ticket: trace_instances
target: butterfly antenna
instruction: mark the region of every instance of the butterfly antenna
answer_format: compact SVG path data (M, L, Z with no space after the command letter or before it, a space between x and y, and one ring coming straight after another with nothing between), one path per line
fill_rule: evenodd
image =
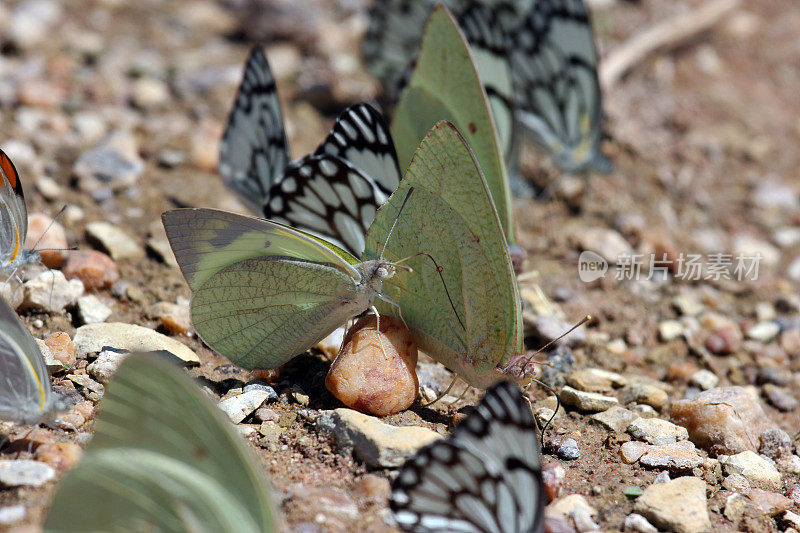
M381 259L383 259L383 255L391 235L408 200L414 191L414 187L410 187L404 200L403 201L388 233L379 257Z
M55 223L56 221L66 209L67 205L64 205L59 211L53 218L47 227L42 233L33 245L32 250L36 250L39 243L42 239Z
M570 328L570 329L563 333L558 337L550 341L540 348L526 359L525 363L520 365L520 368L524 369L531 361L534 357L552 345L571 333L573 331L587 322L591 321L594 318L590 315L586 315L584 318ZM518 364L519 359L515 358L515 360L508 363L501 371L507 371L512 367ZM541 365L552 366L547 363L542 362Z
M556 408L551 416L542 428L540 437L541 441L541 448L543 453L545 448L544 437L546 431L549 426L557 414L561 406L561 402L560 395L552 387L541 381L535 378L531 378L531 381L535 382L543 387L553 394L556 398L557 403ZM526 389L526 393L528 388L530 388L530 384Z
M466 329L465 325L460 317L451 297L445 281L442 274L444 268L439 265L430 253L424 252L419 252L417 253L402 259L394 263L396 265L419 256L424 256L430 259L434 265L435 269L441 280L447 297L453 311L462 328Z

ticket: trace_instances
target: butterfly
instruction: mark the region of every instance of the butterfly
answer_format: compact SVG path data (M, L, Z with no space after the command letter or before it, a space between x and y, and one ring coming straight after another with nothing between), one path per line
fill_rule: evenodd
M590 18L583 0L531 0L514 2L501 0L450 0L445 3L454 13L468 40L488 94L496 77L492 75L492 69L508 68L512 75L514 88L512 97L515 118L534 141L550 154L558 167L569 172L592 170L608 172L612 163L602 154L600 145L603 119L601 92L597 76L597 55ZM414 2L413 9L404 0L376 0L370 11L370 20L363 46L365 60L371 71L382 81L390 96L400 93L422 36L425 19L437 3L433 0ZM482 15L485 24L470 23L470 10L475 15L476 6L482 6L493 15ZM503 31L504 43L498 47L497 30ZM515 163L507 158L507 163L513 170ZM477 56L485 56L480 63Z
M434 120L451 120L464 136L475 155L490 191L508 242L515 249L513 214L507 169L504 160L504 153L512 149L502 143L513 143L513 117L508 102L513 97L510 73L504 63L488 61L483 55L471 53L468 44L457 23L444 6L437 6L430 15L413 71L395 109L391 125L391 131L401 162L405 166ZM483 17L492 13L479 5L464 13L467 31L478 31L490 22ZM492 81L487 90L481 85L478 65L485 65ZM499 35L494 33L494 46L498 46Z
M35 341L13 309L0 297L0 419L7 420L22 424L51 423L56 412L67 409L70 405L67 399L53 392L48 372L42 355Z
M521 305L508 250L500 222L478 164L465 140L451 123L442 120L424 137L398 188L380 209L365 236L365 250L360 259L324 240L276 222L208 209L182 209L165 212L162 218L170 244L192 293L191 314L195 329L207 345L236 364L248 368L275 368L310 348L350 318L375 305L382 313L401 318L409 327L419 347L475 386L485 387L505 377L496 367L506 365L522 346ZM348 172L348 163L336 157L329 162Z
M277 532L277 515L268 484L259 471L259 464L225 416L175 364L154 354L134 354L125 359L106 390L95 427L95 435L84 452L79 464L62 479L46 519L45 531L184 531Z
M280 105L273 76L266 57L260 47L254 47L247 60L242 81L221 143L220 172L226 184L238 194L254 213L303 230L325 239L355 255L363 253L364 236L378 208L398 186L400 177L397 155L389 132L380 113L368 104L362 103L347 108L337 119L330 133L314 153L295 162L290 161Z
M3 185L0 191L0 272L13 274L22 266L42 261L38 251L25 249L23 245L27 235L28 217L22 185L15 167L6 153L0 150L0 173L2 177Z
M395 520L403 530L421 533L432 532L542 532L545 505L539 444L529 403L514 384L506 382L491 387L475 408L451 433L449 437L426 446L404 464L393 483L390 504Z

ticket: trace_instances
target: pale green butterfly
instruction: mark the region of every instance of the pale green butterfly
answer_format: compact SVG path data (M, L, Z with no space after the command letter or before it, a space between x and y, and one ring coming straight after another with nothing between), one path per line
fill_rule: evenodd
M228 419L177 366L155 354L135 354L126 359L107 388L93 437L80 462L61 482L45 522L45 531L74 532L103 531L155 531L268 532L277 531L277 516L269 485L260 472L258 463Z
M208 209L183 209L166 212L162 219L175 256L193 293L191 312L196 333L213 349L245 368L275 368L310 348L350 318L368 310L376 298L382 313L403 318L422 350L476 386L485 387L504 377L494 367L507 365L522 347L521 307L510 258L501 225L478 164L465 140L451 123L442 121L422 140L399 187L377 212L366 236L365 252L361 260L321 239L271 221ZM395 272L400 261L413 268L413 272ZM328 164L347 165L343 160L334 157Z
M507 63L488 60L483 53L473 54L458 24L444 5L440 4L433 9L425 29L415 67L394 111L390 128L402 168L407 164L420 140L426 134L430 124L439 120L448 120L454 123L473 151L485 178L509 244L515 245L512 203L506 160L515 159L514 117L510 101L513 95L511 76ZM487 92L480 81L491 78L492 97L487 99ZM482 24L478 19L465 23L467 28ZM485 67L480 76L476 63Z

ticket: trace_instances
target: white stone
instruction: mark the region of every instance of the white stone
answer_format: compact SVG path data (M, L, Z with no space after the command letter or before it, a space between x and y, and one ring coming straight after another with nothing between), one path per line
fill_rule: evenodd
M86 230L87 236L100 244L109 254L113 260L138 259L144 257L145 253L141 246L131 237L121 229L107 222L94 222L86 225Z
M112 310L101 301L97 296L91 294L80 297L77 301L78 315L84 324L88 324L104 322L112 313Z
M144 352L164 350L169 352L185 362L199 363L199 358L193 351L180 342L148 328L136 325L113 322L84 325L78 328L73 340L77 350L77 358L85 358L88 354L99 353L105 346L134 352Z
M251 389L248 392L220 401L218 405L221 410L235 423L240 423L262 405L267 399L269 395L266 391L258 389Z
M728 475L736 473L741 474L749 481L751 485L768 490L780 490L783 486L783 482L781 474L773 464L767 459L753 452L748 450L735 455L720 455L718 459L722 465L725 472Z
M67 281L63 273L57 270L46 270L31 280L24 283L24 294L23 307L40 309L48 312L55 313L61 312L64 308L75 305L78 299L84 292L84 286L80 280L74 279Z

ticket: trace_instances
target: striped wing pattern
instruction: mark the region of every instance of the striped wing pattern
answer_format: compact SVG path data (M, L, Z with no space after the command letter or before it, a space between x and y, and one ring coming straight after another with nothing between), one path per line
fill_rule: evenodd
M460 425L456 427L448 438L424 447L403 466L393 485L390 503L397 523L403 530L422 533L442 532L541 532L543 527L544 498L539 447L530 405L515 385L503 382L488 390L482 400Z

